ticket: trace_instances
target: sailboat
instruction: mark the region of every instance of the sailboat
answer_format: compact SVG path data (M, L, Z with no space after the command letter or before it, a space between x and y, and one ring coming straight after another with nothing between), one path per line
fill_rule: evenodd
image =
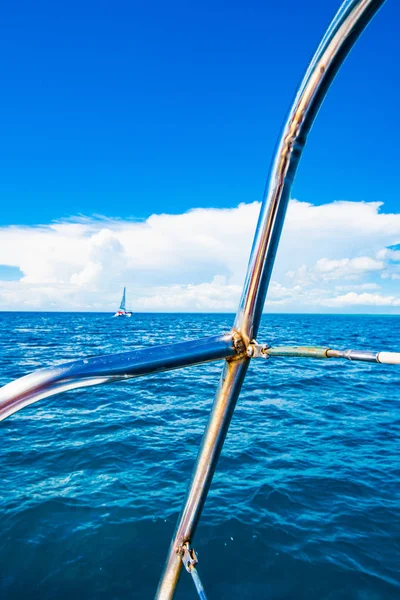
M114 317L123 317L121 316L127 317L131 317L132 315L132 311L126 310L126 287L124 287L123 293L119 309L117 311L114 315Z

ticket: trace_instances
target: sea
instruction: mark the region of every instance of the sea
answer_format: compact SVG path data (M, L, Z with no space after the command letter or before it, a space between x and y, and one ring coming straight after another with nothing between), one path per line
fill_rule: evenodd
M209 600L389 600L400 599L400 367L336 360L288 359L275 358L251 363L194 541L199 560L198 570ZM117 600L153 598L212 403L222 367L221 361L174 371L66 393L36 403L0 423L0 594L1 600ZM129 319L112 319L110 314L66 313L14 313L0 313L0 385L41 367L80 358L199 338L230 330L234 316L227 314L135 314ZM257 341L272 345L312 344L341 349L400 350L400 316L264 315ZM198 598L190 575L184 570L175 598L189 600Z

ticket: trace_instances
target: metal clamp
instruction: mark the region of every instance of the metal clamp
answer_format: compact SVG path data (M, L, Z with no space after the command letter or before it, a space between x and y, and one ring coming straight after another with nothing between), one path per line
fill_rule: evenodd
M191 548L189 542L185 542L178 550L178 553L181 557L181 559L185 568L191 575L197 592L200 600L207 600L206 594L198 573L195 566L198 562L197 556L195 550Z
M268 344L259 344L254 340L248 345L247 350L247 356L250 358L261 358L268 359L269 357L267 351L269 347Z
M178 551L178 552L187 571L190 573L195 566L198 562L197 554L194 549L190 547L189 542L184 543Z

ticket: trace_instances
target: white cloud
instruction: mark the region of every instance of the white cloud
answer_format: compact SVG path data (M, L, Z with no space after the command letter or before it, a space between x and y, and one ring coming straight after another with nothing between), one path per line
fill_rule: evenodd
M180 215L153 215L143 222L110 220L106 218L80 219L37 227L0 227L0 265L16 266L24 273L21 281L0 281L0 309L14 309L113 310L118 303L122 286L127 285L131 307L135 310L163 310L234 311L238 303L259 208L258 202L229 209L196 209ZM315 310L352 308L370 310L376 306L394 312L400 305L397 279L400 275L400 253L397 246L400 240L400 214L385 214L380 203L336 202L318 206L293 200L290 204L267 302L271 310Z
M381 260L388 260L392 262L400 262L400 249L384 248L377 253L377 258Z
M138 298L137 305L139 309L152 311L173 310L182 310L207 311L211 307L215 310L225 311L230 311L235 304L237 304L241 290L241 286L227 283L227 278L223 276L215 276L210 283L165 286L157 288L151 288L149 295Z
M326 303L329 306L380 306L400 306L400 297L390 296L386 296L379 294L363 293L359 294L355 292L349 292L349 293L327 300Z
M325 280L338 279L344 278L349 279L356 278L371 271L379 271L384 269L385 265L384 261L379 261L367 256L363 256L352 259L347 258L335 260L324 258L319 259L316 264L316 270L322 275Z
M350 285L349 284L345 285L335 285L335 292L352 291L359 291L372 290L376 290L380 289L381 286L376 283L372 283L354 284L354 283Z

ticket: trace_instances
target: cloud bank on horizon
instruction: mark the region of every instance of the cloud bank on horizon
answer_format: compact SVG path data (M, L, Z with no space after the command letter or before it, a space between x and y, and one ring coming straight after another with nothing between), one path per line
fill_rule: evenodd
M179 215L156 214L141 222L100 218L79 218L37 227L12 226L0 228L0 310L75 310L112 311L117 308L123 285L128 287L130 309L138 311L235 311L238 304L260 205L255 202L228 209L194 209ZM373 203L341 201L315 206L309 203L292 200L289 207L266 304L266 310L284 312L375 312L400 313L400 214L386 214L380 202ZM10 280L9 270L21 275L15 280Z

